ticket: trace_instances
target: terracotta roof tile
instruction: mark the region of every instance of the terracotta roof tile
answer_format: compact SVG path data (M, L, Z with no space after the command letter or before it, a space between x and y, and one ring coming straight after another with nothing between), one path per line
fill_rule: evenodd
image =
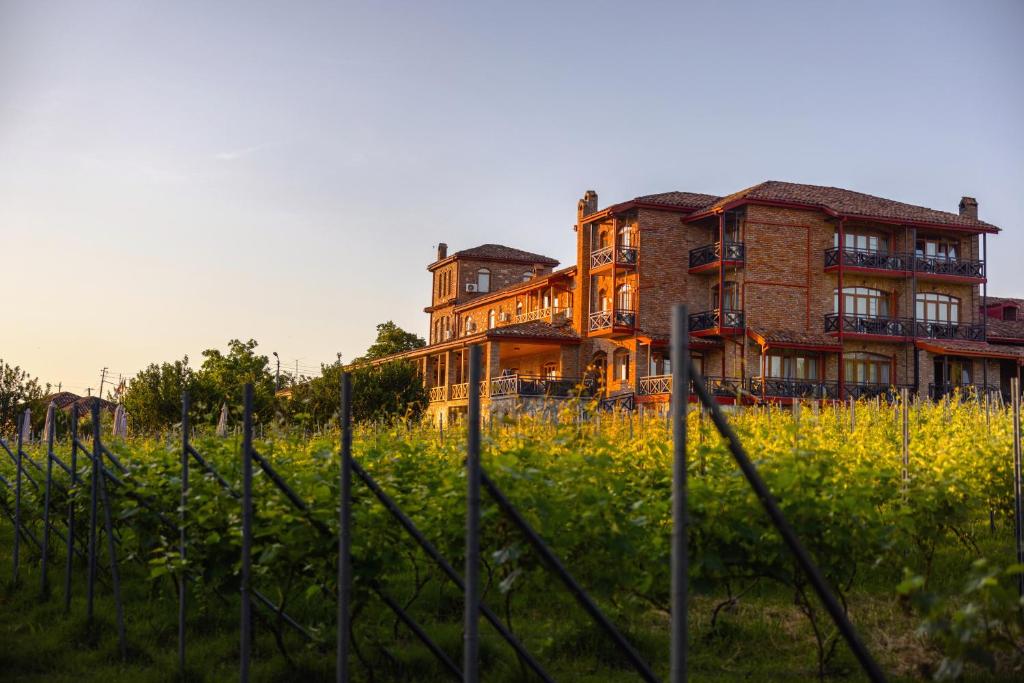
M767 331L752 331L754 335L768 345L789 345L835 347L840 345L834 337L820 333L783 330L769 330Z
M1011 358L1024 361L1024 347L986 343L973 341L942 339L944 340L919 339L915 344L920 348L927 350L937 349L952 354L956 354L996 358Z
M1024 340L1024 320L1002 320L990 317L986 320L987 336L995 338L1006 339L1020 339Z
M491 338L509 337L513 338L526 337L533 337L560 340L578 341L579 337L568 324L556 325L541 321L529 321L490 329L486 331L486 337Z
M956 213L935 210L840 188L778 181L767 181L709 203L699 209L703 213L723 206L739 199L784 202L820 207L844 215L893 220L912 221L957 227L974 228L988 230L1000 230L995 226L980 220L963 217Z
M473 258L503 261L511 261L527 263L538 263L557 266L559 262L555 259L542 255L498 244L484 244L479 246L452 253L451 257Z
M706 194L676 191L673 191L636 197L633 201L657 204L662 204L670 206L688 208L696 210L711 205L721 199L720 197Z

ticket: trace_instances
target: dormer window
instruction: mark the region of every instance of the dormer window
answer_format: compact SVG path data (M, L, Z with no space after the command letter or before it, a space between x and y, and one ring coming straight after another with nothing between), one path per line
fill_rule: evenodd
M485 293L489 292L490 286L490 270L486 268L480 268L477 272L477 291L481 293Z
M522 281L524 282L528 281L533 278L533 273L531 272L524 272L522 276Z
M1015 306L1008 306L1003 309L1003 320L1012 321L1016 321L1018 318L1018 308Z

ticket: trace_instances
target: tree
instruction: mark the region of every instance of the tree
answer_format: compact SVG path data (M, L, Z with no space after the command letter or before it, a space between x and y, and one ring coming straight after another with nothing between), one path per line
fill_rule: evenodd
M18 366L11 366L0 358L0 434L17 432L19 418L25 407L33 407L33 422L36 421L38 409L36 405L48 390L48 384L46 390L41 386L36 378L31 377L27 371L23 370Z
M181 360L170 363L151 364L129 381L123 400L126 410L131 417L133 429L142 430L155 430L181 421L182 396L185 390L193 391L196 385L196 374L189 366L189 360L187 355Z
M237 418L242 414L243 385L250 382L254 387L253 408L258 420L268 420L273 416L276 405L274 376L271 371L268 357L256 354L257 341L253 339L244 342L233 338L228 344L228 353L224 354L220 350L210 349L203 351L204 361L196 375L196 394L207 406L219 408L220 404L227 403L230 413Z
M402 418L419 419L427 402L426 391L413 363L406 361L391 361L375 367L367 365L351 370L353 420L358 422L365 421L388 421ZM337 420L340 406L340 379L343 368L339 363L322 366L322 375L295 386L289 405L290 416L296 422L307 425L324 424Z
M407 332L398 326L391 320L377 325L377 337L375 342L369 347L364 355L356 360L356 362L378 359L390 355L423 347L427 344L424 339L413 333Z

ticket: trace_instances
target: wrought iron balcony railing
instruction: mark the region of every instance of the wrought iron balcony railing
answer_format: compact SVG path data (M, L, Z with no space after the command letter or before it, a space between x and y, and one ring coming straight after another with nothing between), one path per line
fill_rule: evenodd
M824 332L828 333L841 331L848 334L857 334L900 337L912 337L914 328L912 319L845 314L841 316L836 313L825 314Z
M750 378L750 390L753 395L766 397L833 400L839 397L839 386L837 381L817 380L809 380L763 377Z
M696 248L689 252L689 268L693 269L723 260L722 242L717 242ZM724 261L742 262L745 258L745 245L741 242L727 242L725 243L724 256Z
M914 326L915 336L924 338L943 339L959 339L971 341L985 341L985 330L982 324L956 323L929 321L917 321Z
M954 396L962 400L974 400L987 394L991 397L1002 396L1001 388L997 385L991 384L986 385L981 383L973 384L931 383L928 389L928 395L931 400L937 401L949 396Z
M869 249L862 249L847 247L842 249L834 247L825 251L825 260L824 264L826 268L842 265L847 267L904 272L910 270L910 261L908 255L904 253L892 253Z
M729 329L740 330L744 329L744 314L742 310L728 309L715 309L692 314L689 317L689 332L695 332L712 329Z
M890 271L905 273L913 270L920 275L936 275L980 279L985 277L984 261L953 258L944 256L915 254L904 252L893 253L870 249L842 248L834 247L825 251L824 268L837 267L841 264L845 267Z
M985 277L985 266L983 261L977 260L965 260L940 256L926 256L917 254L914 258L914 269L918 274L931 275L937 275L981 279Z
M985 341L985 330L981 324L913 320L909 318L898 318L874 316L848 315L839 316L835 313L826 314L824 329L826 333L842 331L847 334L858 334L882 336L928 338L937 339L958 339L972 341Z
M636 311L621 309L617 309L613 312L612 310L604 310L592 312L589 318L589 331L598 331L612 328L614 322L614 327L619 328L634 328L636 324Z
M506 396L564 398L593 396L596 384L592 378L511 374L492 379L490 383L489 394L492 398Z
M591 269L596 269L602 266L614 263L615 265L632 266L636 265L638 257L638 251L636 247L622 245L614 247L606 247L596 250L591 253Z
M902 388L914 389L909 385L884 383L844 382L840 398L847 400L851 398L855 400L875 398L879 397L888 401L892 401L899 397Z

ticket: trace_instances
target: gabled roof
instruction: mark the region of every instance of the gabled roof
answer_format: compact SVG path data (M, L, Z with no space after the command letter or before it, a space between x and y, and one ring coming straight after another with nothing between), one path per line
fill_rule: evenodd
M957 213L941 211L840 188L778 181L766 181L717 200L699 209L699 215L708 214L744 200L804 205L847 217L861 217L871 219L912 222L997 232L999 228L986 222L961 216Z
M943 340L922 339L915 342L918 348L940 355L958 355L987 358L1011 359L1020 362L1024 362L1024 347L994 344L983 342L947 339Z
M677 191L673 191L636 197L632 201L637 203L660 204L668 206L688 208L695 210L700 209L713 204L722 198L714 195Z
M987 336L994 339L1003 339L1024 340L1024 320L1002 320L990 317L985 320Z
M484 244L478 246L453 253L447 258L465 258L526 263L532 264L536 263L553 266L557 266L559 262L555 259L542 255L498 244Z
M548 339L556 341L573 342L579 342L580 339L569 324L555 325L542 321L530 321L485 330L485 336L490 339L512 338L535 339Z
M986 296L986 306L1005 305L1014 305L1018 307L1024 307L1024 299L1009 297Z
M764 347L793 348L813 347L825 350L832 349L838 350L842 348L834 337L820 333L783 330L751 330L750 334L752 338Z

